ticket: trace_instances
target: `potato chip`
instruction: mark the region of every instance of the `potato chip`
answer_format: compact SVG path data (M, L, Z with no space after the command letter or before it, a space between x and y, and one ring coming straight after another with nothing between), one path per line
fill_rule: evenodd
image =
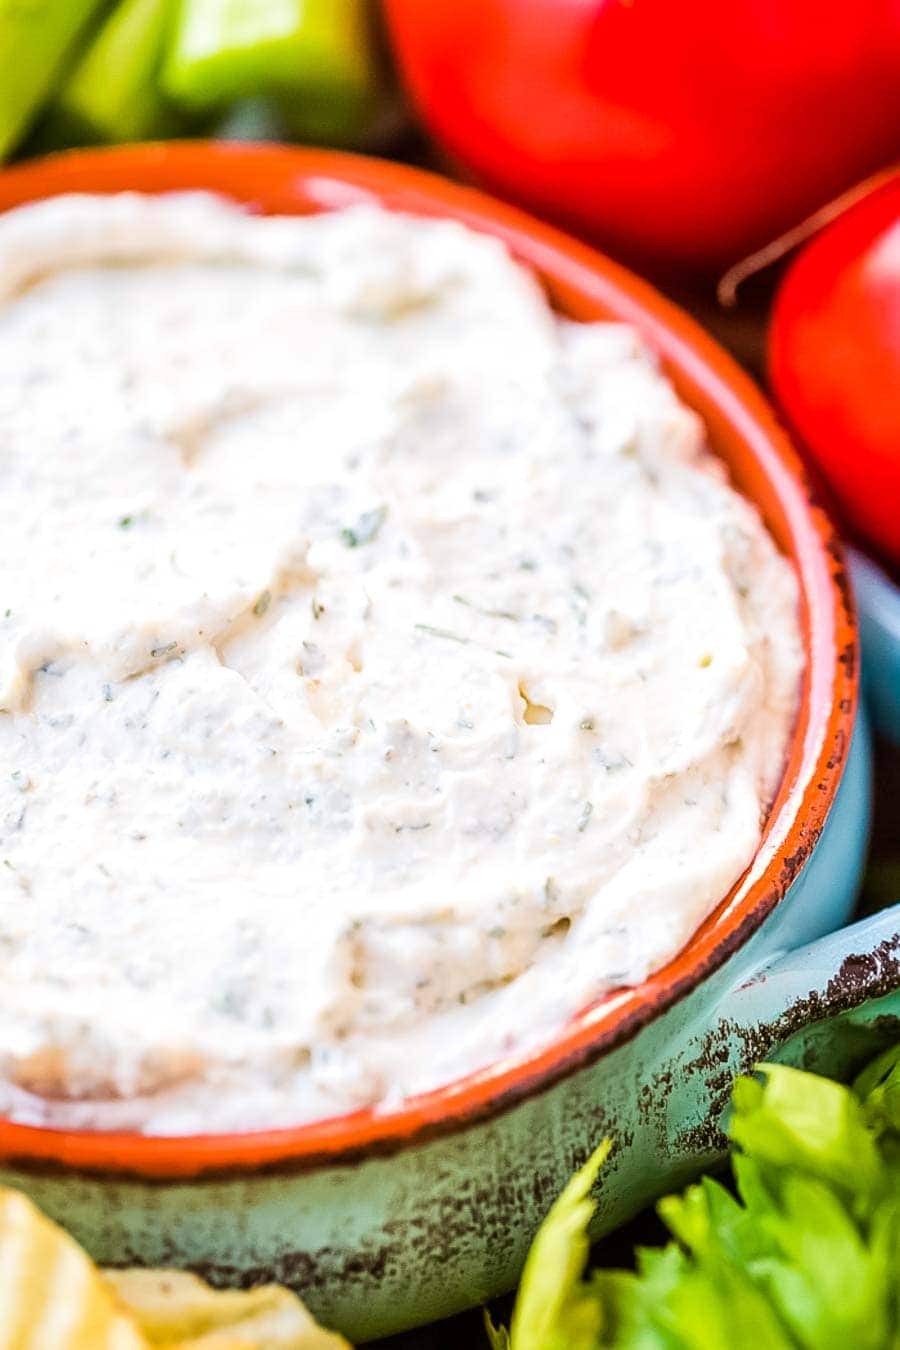
M346 1340L319 1327L295 1294L277 1285L269 1285L246 1291L214 1290L194 1275L179 1271L129 1269L120 1271L104 1270L104 1278L120 1303L131 1312L152 1346L167 1346L172 1350L348 1350Z
M109 1286L77 1243L47 1218L19 1191L0 1188L0 1350L146 1350L147 1343L131 1318L123 1312Z
M0 1350L192 1350L350 1350L344 1338L320 1329L294 1293L274 1284L248 1291L216 1291L195 1276L180 1271L150 1270L99 1271L76 1242L43 1214L19 1191L0 1187Z

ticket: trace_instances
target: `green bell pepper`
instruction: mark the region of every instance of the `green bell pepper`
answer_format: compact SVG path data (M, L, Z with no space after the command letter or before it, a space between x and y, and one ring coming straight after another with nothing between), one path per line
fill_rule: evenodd
M370 12L367 0L184 0L162 77L163 87L172 98L190 109L216 109L238 99L275 95L297 129L302 130L306 108L314 124L328 122L340 128L355 128L380 93L380 73L370 31Z

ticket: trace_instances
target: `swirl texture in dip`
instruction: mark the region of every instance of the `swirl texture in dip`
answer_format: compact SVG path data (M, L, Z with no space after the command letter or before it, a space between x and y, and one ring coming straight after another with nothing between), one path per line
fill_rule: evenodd
M628 328L563 322L499 243L450 222L418 221L367 207L310 219L256 219L210 196L61 198L0 217L0 1099L0 1110L22 1120L176 1133L282 1125L403 1098L546 1039L578 1008L613 987L637 981L673 955L751 861L782 767L802 668L795 575L704 443L704 431Z

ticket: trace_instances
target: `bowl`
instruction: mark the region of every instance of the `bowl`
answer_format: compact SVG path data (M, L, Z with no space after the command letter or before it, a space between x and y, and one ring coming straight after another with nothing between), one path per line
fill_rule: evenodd
M852 576L857 599L863 659L863 684L875 727L887 739L900 747L900 588L880 566L860 551L853 549L848 551Z
M752 866L675 959L635 988L619 990L585 1009L545 1046L387 1110L364 1111L287 1130L186 1138L57 1131L0 1121L0 1181L25 1188L106 1264L159 1263L189 1267L218 1282L249 1283L274 1277L298 1287L325 1322L360 1340L443 1316L511 1286L538 1221L572 1169L607 1132L617 1145L602 1180L597 1224L607 1229L723 1150L718 1124L734 1074L774 1049L795 1060L815 1052L815 1027L828 1017L854 1029L846 1052L859 1054L864 1035L883 1036L896 1010L898 924L893 913L805 947L840 926L850 911L862 863L869 803L866 727L857 716L858 636L844 558L830 521L813 499L800 463L768 405L747 376L697 325L638 278L568 237L488 197L411 168L332 152L196 142L65 154L0 172L0 210L58 193L211 189L261 212L304 213L369 201L417 214L449 216L498 237L540 276L556 308L575 319L613 318L633 324L657 353L683 399L700 413L738 488L754 501L799 575L807 670L783 780Z

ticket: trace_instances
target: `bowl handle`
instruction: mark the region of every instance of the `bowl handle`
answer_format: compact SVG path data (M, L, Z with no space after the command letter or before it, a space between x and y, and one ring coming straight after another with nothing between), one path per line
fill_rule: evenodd
M863 682L875 723L883 736L900 746L900 587L873 561L854 549L847 549L859 617Z
M685 1011L687 1025L680 1028L677 1052L668 1054L660 1080L674 1085L660 1106L664 1119L664 1155L672 1161L673 1176L686 1178L722 1159L729 1145L721 1127L728 1110L734 1077L751 1072L763 1060L773 1060L847 1081L882 1050L900 1041L900 908L900 903L806 945L777 955L721 994L711 1021L707 1006Z
M751 1049L753 1059L774 1058L841 1077L854 1071L860 1061L900 1037L900 903L778 957L726 994L717 1011L717 1021Z

